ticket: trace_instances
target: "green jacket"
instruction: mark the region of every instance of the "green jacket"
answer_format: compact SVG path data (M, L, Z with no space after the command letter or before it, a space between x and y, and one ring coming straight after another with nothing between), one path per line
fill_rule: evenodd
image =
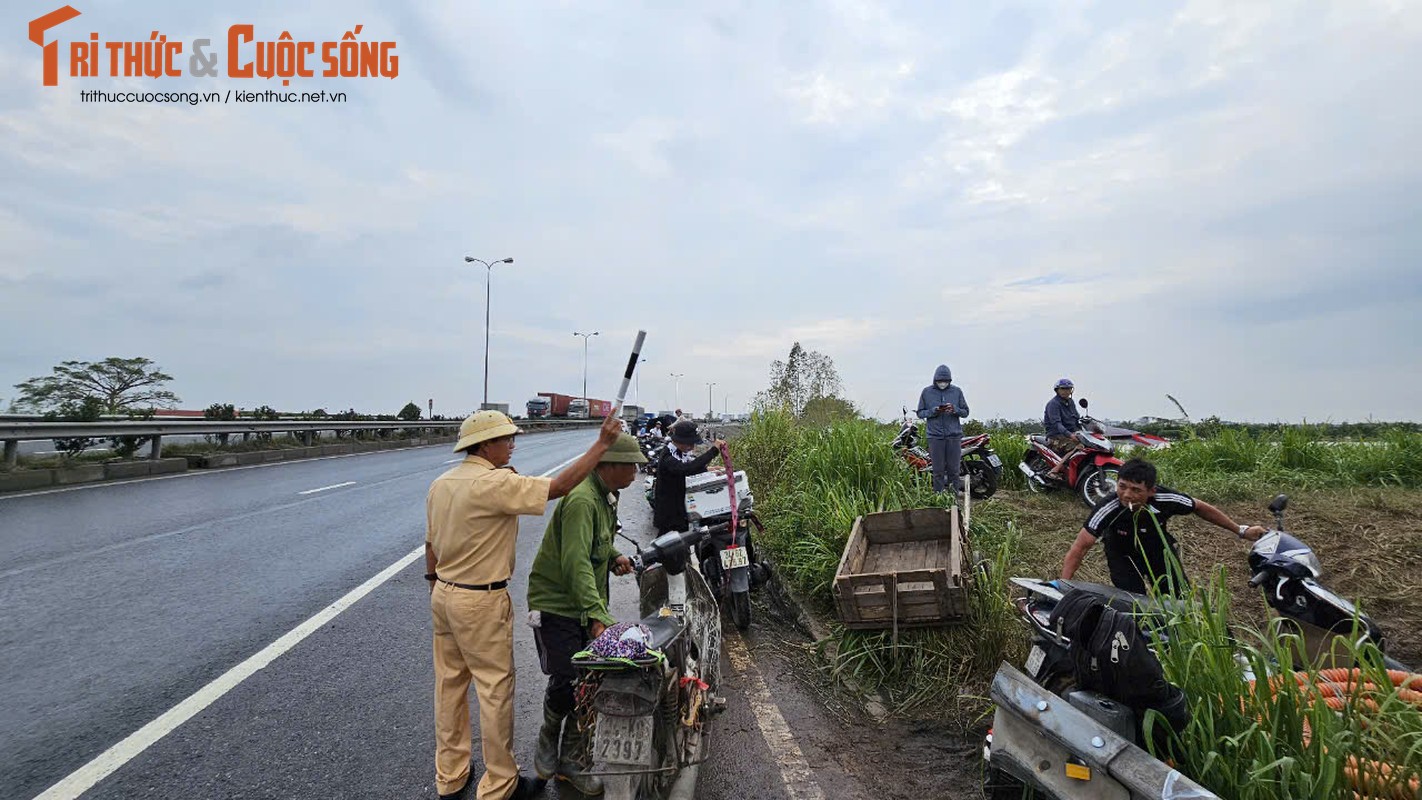
M559 501L548 523L529 578L527 601L529 609L577 619L586 627L594 619L610 626L617 622L608 612L610 570L619 555L613 544L616 521L615 498L594 472Z

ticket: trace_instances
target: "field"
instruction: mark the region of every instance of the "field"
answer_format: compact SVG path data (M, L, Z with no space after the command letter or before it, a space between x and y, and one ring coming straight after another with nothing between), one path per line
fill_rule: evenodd
M1322 443L1309 428L1291 427L1260 433L1224 431L1205 439L1187 438L1153 455L1164 484L1214 503L1240 522L1270 524L1265 505L1279 491L1292 497L1285 526L1313 547L1324 564L1326 583L1372 616L1388 634L1389 653L1405 663L1422 664L1422 522L1422 434L1391 430L1368 442ZM1067 494L1043 496L1026 493L1013 470L1024 446L1020 435L995 435L993 445L1004 459L1006 485L992 500L974 505L971 540L988 562L989 577L974 592L971 618L963 625L931 631L901 631L896 644L889 634L839 631L823 646L825 671L865 691L878 693L899 717L947 718L966 731L985 726L987 684L1002 659L1021 664L1026 636L1007 602L1006 575L1054 577L1087 509ZM931 494L925 480L903 468L888 445L895 429L863 420L839 422L828 428L809 428L775 412L757 415L736 442L737 465L750 471L767 532L764 543L783 574L832 621L829 588L848 532L856 515L886 509L943 505L947 499ZM1249 699L1260 704L1230 718L1239 730L1203 729L1186 733L1195 753L1216 754L1195 766L1232 797L1347 796L1348 771L1376 762L1403 766L1414 774L1422 763L1422 728L1412 725L1421 715L1402 702L1397 726L1347 713L1340 728L1312 710L1278 717L1279 707L1299 708L1304 699L1255 693ZM1280 644L1266 629L1263 600L1247 587L1246 544L1196 518L1173 521L1171 530L1182 543L1184 563L1212 614L1197 621L1202 642L1227 618L1237 636L1265 661ZM1238 674L1222 675L1182 656L1164 663L1188 693L1217 696ZM1282 764L1297 772L1289 785L1249 779ZM1090 553L1079 577L1105 581L1103 557ZM1328 751L1304 730L1318 730L1355 746ZM1385 710L1402 701L1383 699Z

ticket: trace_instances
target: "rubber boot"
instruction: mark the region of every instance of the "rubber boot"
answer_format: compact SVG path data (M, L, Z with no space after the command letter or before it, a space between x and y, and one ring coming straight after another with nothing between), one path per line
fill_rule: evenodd
M546 781L553 778L558 771L559 763L559 737L566 715L557 713L545 702L543 709L543 722L540 728L535 759L535 772L539 778Z
M585 760L590 743L588 732L579 732L576 720L570 719L564 728L561 741L561 755L557 769L557 779L565 781L573 788L584 795L595 796L603 794L604 790L603 782L599 777L585 774L581 762Z

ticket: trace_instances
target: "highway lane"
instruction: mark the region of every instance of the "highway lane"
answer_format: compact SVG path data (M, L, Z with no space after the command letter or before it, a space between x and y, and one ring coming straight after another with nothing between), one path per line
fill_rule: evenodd
M423 498L430 482L455 456L442 446L105 486L0 500L0 665L8 679L0 685L0 796L32 798L418 546L424 533ZM422 561L417 561L96 785L84 797L433 797L430 625ZM827 753L845 750L843 734L826 725L814 699L769 675L775 703L749 695L758 669L749 659L738 668L727 661L729 709L715 724L716 745L702 781L702 798L818 796L784 788L785 736L763 734L767 715L792 721L818 785L834 785L833 797L867 797ZM516 625L518 752L525 766L531 762L544 678L539 674L530 629ZM522 436L513 462L525 475L546 472L581 452L594 435L588 430ZM512 591L522 621L527 570L546 520L531 516L523 521ZM635 490L623 500L623 521L640 540L651 534L646 505ZM625 618L635 613L635 586L629 578L614 584L614 609ZM747 642L751 653L789 634L759 625Z
M455 457L448 445L260 467L0 499L0 673L7 677L0 685L0 786L17 789L13 796L31 796L420 544L424 529L423 497L430 481ZM524 436L514 459L517 467L536 474L556 466L593 439L591 430ZM348 481L355 484L311 495L298 492Z

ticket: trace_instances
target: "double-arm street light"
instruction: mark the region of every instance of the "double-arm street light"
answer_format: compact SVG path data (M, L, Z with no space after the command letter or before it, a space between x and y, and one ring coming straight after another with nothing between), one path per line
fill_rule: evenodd
M489 339L490 306L492 265L500 263L513 264L513 258L509 257L491 262L465 255L465 263L480 263L486 267L486 320L484 364L483 399L481 407L488 405Z
M599 332L595 331L590 333L582 333L574 331L572 335L584 337L584 359L583 382L583 392L582 397L584 401L587 401L587 392L586 388L587 374L587 368L588 340L594 336L599 335Z

